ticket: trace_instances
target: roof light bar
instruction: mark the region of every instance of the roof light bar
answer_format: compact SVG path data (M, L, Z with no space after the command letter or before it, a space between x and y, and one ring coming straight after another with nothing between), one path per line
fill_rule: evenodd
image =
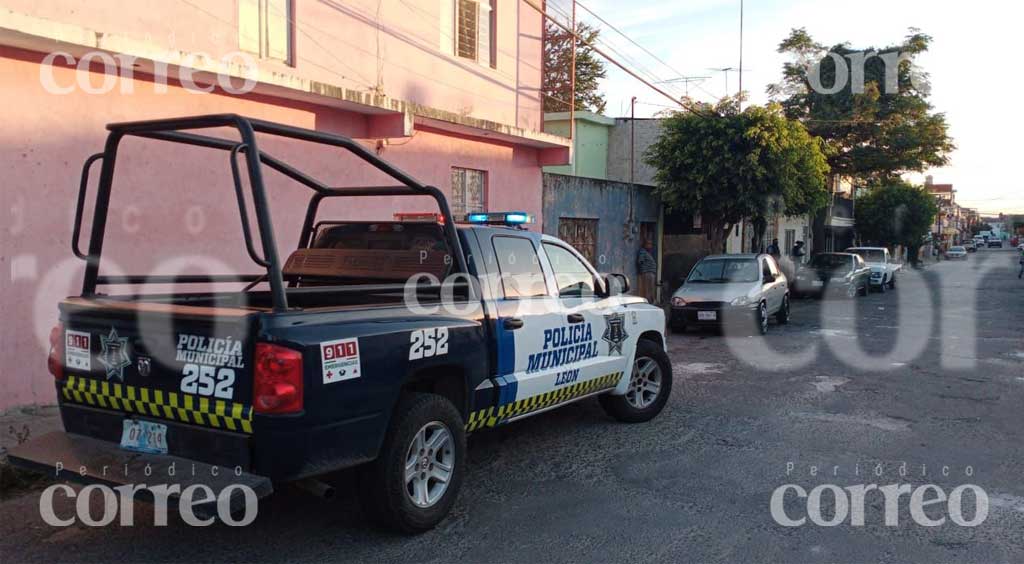
M533 216L525 212L515 211L510 212L470 213L465 216L465 221L469 223L479 224L517 226L533 223L534 219Z

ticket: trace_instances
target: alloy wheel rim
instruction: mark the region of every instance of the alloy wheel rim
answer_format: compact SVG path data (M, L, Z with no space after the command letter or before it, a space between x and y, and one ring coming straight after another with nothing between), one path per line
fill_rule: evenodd
M436 504L446 493L454 472L455 460L454 442L451 433L446 425L439 421L432 421L421 427L412 440L407 451L404 474L407 495L414 505L421 508L428 508Z
M662 385L662 374L660 366L655 360L648 357L638 357L634 364L629 386L626 395L627 402L636 409L644 409L652 405L657 399L660 393Z
M767 306L762 305L760 309L760 325L762 333L767 332L768 322Z

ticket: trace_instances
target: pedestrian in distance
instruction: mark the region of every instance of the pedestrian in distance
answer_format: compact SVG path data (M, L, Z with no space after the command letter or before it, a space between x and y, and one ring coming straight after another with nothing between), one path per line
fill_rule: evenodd
M768 254L772 256L777 259L782 255L778 239L773 239L771 244L768 248Z
M656 276L657 270L657 263L653 255L653 243L649 240L645 240L638 251L637 258L638 282L638 294L650 303L654 303L655 299Z
M793 261L797 264L802 264L806 253L804 250L805 243L802 241L797 241L792 250Z

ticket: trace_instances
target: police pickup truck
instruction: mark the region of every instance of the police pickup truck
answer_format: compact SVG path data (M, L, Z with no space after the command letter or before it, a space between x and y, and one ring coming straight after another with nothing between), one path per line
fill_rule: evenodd
M86 262L82 293L60 303L60 321L51 334L50 371L54 376L65 433L50 434L12 450L10 460L21 466L58 472L69 480L115 484L173 479L182 489L200 481L215 494L242 483L262 497L281 482L327 487L314 477L356 466L362 504L368 517L410 533L430 529L442 520L453 505L466 470L466 434L504 425L594 395L609 416L624 422L646 422L663 410L672 388L672 369L664 349L664 313L629 294L624 275L600 276L578 252L561 240L524 229L525 213L470 214L457 223L439 189L421 184L349 138L231 115L216 115L110 125L105 150L89 158L83 170L72 242L73 252ZM150 276L103 274L101 256L119 143L137 137L228 152L247 254L259 268L254 274ZM267 136L343 149L397 181L393 186L333 188L260 149L256 143ZM278 254L263 175L268 169L312 190L296 248L283 260ZM434 199L438 213L396 214L385 221L339 221L318 218L320 202L330 198L409 195ZM88 251L78 247L91 166L101 163ZM168 293L100 293L99 287L152 284L192 290ZM240 139L229 139L208 133L209 128L234 128ZM245 286L231 291L198 290L227 283ZM231 496L228 509L237 511L243 498Z

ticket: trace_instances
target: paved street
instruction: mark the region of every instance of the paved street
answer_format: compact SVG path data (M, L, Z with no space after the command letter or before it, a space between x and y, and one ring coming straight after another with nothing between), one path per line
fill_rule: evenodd
M263 561L290 555L296 560L442 562L630 561L785 562L1021 562L1024 558L1024 285L1016 276L1015 254L1007 251L981 251L965 262L945 262L902 276L897 290L848 302L796 301L790 326L772 325L766 342L771 359L753 366L741 359L754 355L758 340L699 333L672 336L669 345L677 379L673 396L664 413L651 424L616 425L592 399L471 439L469 475L454 513L439 529L413 539L378 531L362 523L348 475L336 477L340 499L325 501L288 489L261 504L258 521L242 530L188 528L175 517L167 528L155 529L148 505L137 508L135 528L48 527L39 516L37 492L0 503L0 561ZM974 529L951 523L927 528L912 521L905 495L901 501L898 527L885 526L882 499L869 497L863 525L782 527L774 522L768 506L773 490L790 482L809 489L822 484L936 484L948 494L960 484L977 484L991 500L988 519ZM785 511L795 519L807 514L806 503L790 495ZM858 345L872 366L850 364ZM965 518L973 517L973 497L964 496ZM58 514L71 515L74 509L66 501L58 504ZM940 503L927 513L936 517L949 514ZM825 495L823 513L831 516L832 498Z

